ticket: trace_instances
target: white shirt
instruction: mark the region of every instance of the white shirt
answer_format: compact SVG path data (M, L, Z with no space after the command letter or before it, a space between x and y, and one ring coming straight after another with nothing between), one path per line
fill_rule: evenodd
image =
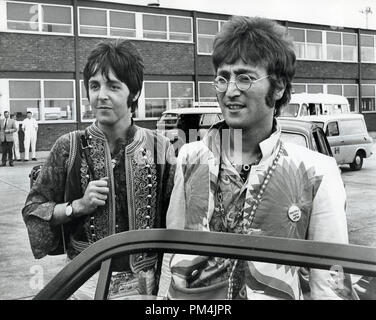
M36 120L33 118L27 118L23 120L22 125L22 129L23 129L25 133L31 133L36 132L38 128L38 124Z

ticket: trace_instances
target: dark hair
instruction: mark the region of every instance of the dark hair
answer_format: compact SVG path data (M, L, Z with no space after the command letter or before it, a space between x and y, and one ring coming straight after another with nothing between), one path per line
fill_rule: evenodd
M31 111L27 111L27 114L30 114L28 113L32 114L32 112Z
M138 97L134 102L133 99L140 90L141 92L143 81L143 71L144 69L143 60L136 47L129 40L117 40L115 41L99 43L91 52L89 56L83 72L84 79L84 83L88 99L89 99L88 80L100 70L104 77L108 79L109 70L111 68L118 79L122 82L126 84L130 92L128 103L128 107L131 107L131 112L134 112L138 104Z
M281 106L289 102L291 96L292 82L295 72L295 66L296 58L292 40L287 34L287 30L276 22L265 18L253 17L234 16L227 22L223 26L222 30L216 35L213 46L212 60L215 71L215 73L222 64L232 64L240 59L245 63L252 65L260 64L268 71L271 87L266 99L267 104L272 107L275 105L275 115L279 116ZM274 101L273 93L281 80L286 88L281 99Z
M4 115L7 114L9 114L9 111L5 110L7 111L4 111Z

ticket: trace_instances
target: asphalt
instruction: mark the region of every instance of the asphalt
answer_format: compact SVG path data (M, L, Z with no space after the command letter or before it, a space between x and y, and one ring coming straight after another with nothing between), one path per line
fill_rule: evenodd
M65 257L62 255L53 257L49 256L38 260L34 259L33 255L30 248L26 227L22 218L21 211L29 191L29 174L33 166L44 162L49 152L37 152L37 161L19 162L14 162L14 167L0 167L0 278L0 300L17 299L28 299L33 296L54 276L58 273L65 264Z

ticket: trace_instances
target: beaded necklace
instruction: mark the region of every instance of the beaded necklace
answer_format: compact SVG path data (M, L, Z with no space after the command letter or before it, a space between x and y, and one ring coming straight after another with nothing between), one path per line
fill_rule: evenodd
M244 217L244 209L238 213L238 216L243 216L243 234L250 234L251 232L249 227L251 226L257 209L262 200L263 195L268 184L277 166L279 160L284 150L282 142L280 142L279 146L279 150L276 155L271 164L268 168L265 175L256 198L255 202L252 207L250 214ZM228 228L227 218L224 207L223 202L223 196L218 182L217 187L217 192L218 205L215 209L218 213L218 210L223 218L222 221L224 221L226 229ZM233 279L238 260L235 259L232 266L229 278L229 285L228 290L227 299L231 299L233 291ZM218 181L221 173L221 169L220 169ZM222 159L220 159L220 166L222 163Z

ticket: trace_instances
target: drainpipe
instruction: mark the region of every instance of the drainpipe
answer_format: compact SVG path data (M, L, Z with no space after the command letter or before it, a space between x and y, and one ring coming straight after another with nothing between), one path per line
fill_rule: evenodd
M361 52L361 43L360 28L357 29L358 41L358 77L357 81L358 85L359 106L359 113L362 113L362 87L361 89L362 83L362 71Z
M80 130L79 125L81 122L81 105L80 98L81 94L80 89L80 76L79 63L79 59L78 40L79 42L78 33L78 17L77 0L73 0L73 17L74 39L74 55L75 77L75 81L76 103L76 130Z

